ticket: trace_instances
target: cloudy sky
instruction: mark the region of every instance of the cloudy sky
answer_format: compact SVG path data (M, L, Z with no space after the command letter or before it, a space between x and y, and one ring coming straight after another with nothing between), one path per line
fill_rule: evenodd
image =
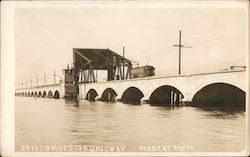
M172 46L178 43L179 30L182 30L182 41L185 46L191 46L194 48L182 48L182 73L191 73L211 71L226 68L230 65L245 65L246 51L246 9L239 7L216 7L210 6L204 7L207 3L185 7L185 5L169 5L158 7L153 3L144 8L142 4L134 6L133 2L125 5L115 4L110 5L106 4L98 4L79 7L55 7L17 8L15 12L15 39L16 61L16 82L33 79L34 82L37 74L41 81L44 74L52 81L53 70L55 69L57 74L62 74L62 69L73 62L72 48L108 48L122 55L122 47L125 46L126 50L126 57L140 62L141 66L148 64L153 65L156 69L157 74L178 74L178 48Z

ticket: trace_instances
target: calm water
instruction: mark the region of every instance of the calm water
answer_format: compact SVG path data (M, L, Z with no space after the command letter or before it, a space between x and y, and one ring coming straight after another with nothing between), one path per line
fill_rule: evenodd
M20 151L22 145L68 145L72 144L83 145L113 146L120 145L126 145L126 151L140 151L140 147L169 146L172 148L175 146L182 147L188 146L190 148L186 151L240 151L244 149L245 135L245 112L238 112L210 111L192 107L171 108L150 106L149 104L135 105L124 104L120 102L113 103L80 101L78 103L70 101L43 98L21 97L16 97L16 151ZM169 151L177 151L173 149Z

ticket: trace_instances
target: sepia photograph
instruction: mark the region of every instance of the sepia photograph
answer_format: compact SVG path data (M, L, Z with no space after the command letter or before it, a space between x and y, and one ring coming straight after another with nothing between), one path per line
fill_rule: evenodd
M249 0L235 1L170 1L10 1L1 2L1 78L1 156L30 156L34 155L51 156L182 156L249 156L249 17Z

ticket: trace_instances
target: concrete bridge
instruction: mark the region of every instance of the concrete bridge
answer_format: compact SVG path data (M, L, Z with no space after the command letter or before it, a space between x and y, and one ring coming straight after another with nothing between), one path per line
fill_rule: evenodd
M220 102L225 101L228 103L232 103L245 102L245 94L247 82L246 81L246 70L231 70L227 71L187 75L182 75L162 77L152 77L124 80L109 81L105 82L83 83L79 83L79 99L86 99L92 101L96 100L109 101L121 100L125 102L135 101L148 101L151 103L170 103L182 101L185 102L194 102L198 101L200 102L213 101ZM64 89L62 84L57 84L53 85L36 87L38 88L16 90L16 95L20 95L62 98L64 95Z
M15 95L20 96L27 96L36 97L40 97L57 98L55 99L63 98L64 94L64 89L62 84L58 83L56 84L46 85L38 86L31 88L29 88L17 89Z

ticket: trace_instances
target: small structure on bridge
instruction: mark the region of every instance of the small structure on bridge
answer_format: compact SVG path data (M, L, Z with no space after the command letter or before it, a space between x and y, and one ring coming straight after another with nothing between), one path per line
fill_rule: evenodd
M155 68L152 66L147 65L145 66L133 68L131 70L131 79L138 78L148 77L156 75L155 74Z
M68 67L67 69L63 69L64 77L64 83L63 81L64 87L64 98L67 99L76 99L77 97L77 92L76 88L77 86L75 85L74 76L74 69L73 67L71 68Z

